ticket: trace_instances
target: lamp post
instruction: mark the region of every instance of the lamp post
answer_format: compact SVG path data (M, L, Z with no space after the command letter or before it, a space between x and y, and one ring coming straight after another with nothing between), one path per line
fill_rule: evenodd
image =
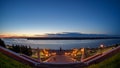
M101 53L104 53L102 51L104 47L103 43L102 45L101 43L100 48Z
M82 48L81 51L82 56L81 57L81 63L82 61L83 60L85 55L84 56L85 48Z

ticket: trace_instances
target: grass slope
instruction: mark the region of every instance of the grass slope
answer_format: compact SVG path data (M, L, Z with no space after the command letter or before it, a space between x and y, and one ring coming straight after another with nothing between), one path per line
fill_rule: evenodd
M5 55L0 52L0 68L33 68L28 65L23 64Z
M89 68L120 68L120 53L119 53L114 56L98 64L94 64L88 67Z

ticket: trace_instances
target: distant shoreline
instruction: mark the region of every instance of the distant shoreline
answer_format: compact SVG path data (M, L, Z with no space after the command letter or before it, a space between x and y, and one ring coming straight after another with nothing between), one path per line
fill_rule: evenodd
M30 40L88 40L101 39L120 39L120 37L30 37L25 39Z

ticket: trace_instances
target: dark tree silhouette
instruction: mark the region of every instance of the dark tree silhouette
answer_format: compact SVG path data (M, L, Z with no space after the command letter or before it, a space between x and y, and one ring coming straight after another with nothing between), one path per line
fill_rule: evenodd
M5 43L4 42L1 38L0 41L0 46L5 47L6 47Z
M15 52L24 54L30 56L32 55L32 50L30 46L29 47L22 45L12 45L12 48L8 48L11 50Z
M32 54L32 49L29 45L28 52L28 56L31 56Z

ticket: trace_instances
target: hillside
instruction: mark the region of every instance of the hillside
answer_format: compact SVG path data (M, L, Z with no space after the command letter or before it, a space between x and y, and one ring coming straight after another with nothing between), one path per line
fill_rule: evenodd
M98 64L95 64L88 67L89 68L119 68L120 66L119 67L120 63L120 53L119 53L114 56Z
M0 68L33 68L28 65L23 64L5 55L0 52Z

